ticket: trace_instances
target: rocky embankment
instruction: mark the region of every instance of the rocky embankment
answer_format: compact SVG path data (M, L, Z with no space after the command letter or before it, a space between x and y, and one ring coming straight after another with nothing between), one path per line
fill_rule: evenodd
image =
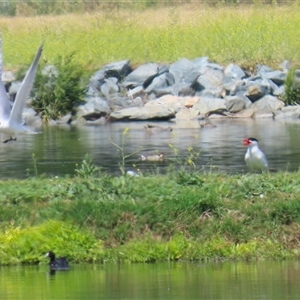
M202 57L191 60L184 58L170 65L163 65L155 63L148 63L133 69L128 60L111 63L105 66L90 78L85 98L86 103L78 107L76 117L67 116L59 122L71 122L75 124L78 120L94 124L104 124L110 121L135 120L167 120L171 119L180 120L200 119L206 117L210 118L221 115L227 118L259 118L263 117L276 118L299 118L300 112L300 106L285 106L284 102L280 100L284 92L284 83L289 67L288 62L284 62L280 65L278 70L273 70L265 65L257 65L255 72L251 73L245 71L235 64L230 64L225 67L209 61L207 57Z

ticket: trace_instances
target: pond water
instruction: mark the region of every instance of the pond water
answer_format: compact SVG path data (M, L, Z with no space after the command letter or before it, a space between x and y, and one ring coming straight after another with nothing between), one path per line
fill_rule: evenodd
M247 172L244 160L246 149L241 143L242 139L246 137L254 137L259 140L261 148L268 158L271 171L285 170L296 171L300 165L300 121L286 122L264 119L246 119L240 120L217 119L211 121L213 126L200 127L199 121L192 121L172 123L164 122L156 123L163 127L172 126L173 131L148 134L143 127L148 123L140 122L114 123L101 126L79 126L75 127L67 126L54 127L49 126L44 128L42 134L20 136L17 141L4 144L0 143L0 160L1 168L0 179L11 178L24 178L29 175L34 175L37 171L39 175L63 176L68 174L73 175L77 164L81 163L84 158L85 154L89 154L96 165L114 174L120 174L119 165L121 161L119 149L113 143L118 145L123 148L126 155L132 154L126 161L126 169L134 169L134 166L144 172L164 172L176 160L185 161L189 154L188 147L200 153L199 160L195 161L197 169L201 170L231 173L242 173ZM162 162L149 163L139 160L139 154L164 153L166 159ZM127 135L122 134L127 127L129 130ZM6 136L0 134L0 140L5 140ZM124 138L122 147L122 137Z
M116 300L153 299L159 300L176 299L184 300L201 299L211 300L226 299L250 300L257 299L299 299L300 291L299 279L300 271L300 261L269 262L271 261L245 263L241 262L235 263L231 262L221 263L170 263L119 265L74 265L71 270L58 272L50 274L47 265L38 266L0 267L0 299L12 300L37 299L51 300L62 299L90 299L112 299Z

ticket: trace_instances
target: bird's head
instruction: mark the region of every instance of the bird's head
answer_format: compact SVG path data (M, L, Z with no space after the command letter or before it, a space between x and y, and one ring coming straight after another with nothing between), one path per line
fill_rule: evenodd
M250 137L251 138L245 138L242 142L244 146L250 146L256 144L258 144L258 140L254 138Z

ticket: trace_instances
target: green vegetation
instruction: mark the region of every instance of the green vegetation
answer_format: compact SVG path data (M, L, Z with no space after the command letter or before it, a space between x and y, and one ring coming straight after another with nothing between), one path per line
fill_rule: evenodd
M39 70L37 73L33 91L33 98L31 105L44 121L49 121L51 118L55 120L69 113L74 113L77 106L84 101L85 87L81 80L83 75L83 69L77 66L74 61L74 54L59 57L57 61L49 68L47 73L44 65L40 66Z
M114 177L100 171L87 157L81 165L77 167L77 176L73 178L41 178L37 177L19 181L12 180L0 182L0 201L1 205L0 220L0 264L10 264L47 262L41 256L51 248L60 255L66 255L74 262L150 262L172 260L183 260L266 259L282 259L299 257L300 200L299 196L300 186L299 173L291 173L231 175L199 173L194 170L184 171L172 171L165 175L151 175L136 177L126 176Z
M285 86L285 90L283 99L286 105L295 105L300 104L300 80L296 75L296 68L291 68L288 73L286 78L284 88Z
M278 67L278 63L285 59L292 61L299 61L299 42L300 13L298 2L292 5L282 6L273 5L269 6L258 5L233 7L229 6L219 6L213 7L202 5L190 4L179 6L160 7L143 9L118 8L108 7L85 14L51 15L42 15L31 17L18 16L13 18L1 17L0 23L3 39L5 66L9 68L20 66L31 61L32 56L40 42L45 40L44 58L49 61L53 61L66 53L76 53L76 64L86 70L94 70L108 63L124 59L131 59L132 65L153 61L164 63L171 63L183 57L191 59L203 56L208 56L210 60L223 64L234 62L249 68L258 63L265 63L271 66Z

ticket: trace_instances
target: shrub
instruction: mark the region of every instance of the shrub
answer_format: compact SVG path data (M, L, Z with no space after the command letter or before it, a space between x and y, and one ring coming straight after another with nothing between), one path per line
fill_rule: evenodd
M51 119L57 119L69 113L74 113L77 105L83 102L83 98L85 93L85 87L84 87L81 79L83 75L83 68L75 64L74 59L74 53L64 56L59 56L55 64L45 73L45 68L39 70L36 77L33 93L32 107L40 114L44 121L48 121Z
M296 70L295 68L291 68L288 73L286 78L284 86L285 88L285 92L283 100L284 100L286 105L293 105L300 104L300 82L299 78L296 77Z

